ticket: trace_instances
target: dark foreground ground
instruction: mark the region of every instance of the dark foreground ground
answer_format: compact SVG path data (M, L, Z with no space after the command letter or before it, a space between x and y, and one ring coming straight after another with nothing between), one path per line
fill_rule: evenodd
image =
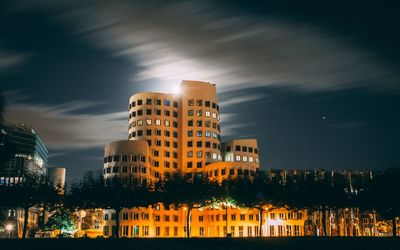
M400 250L400 238L395 239L391 238L330 238L303 237L299 238L277 238L255 239L223 239L219 238L203 239L106 239L29 239L25 240L11 239L0 239L0 250L11 250L48 249L54 250L63 249L67 250L84 249L98 249L115 250L119 249L128 250L141 249L139 250L156 249L164 250L169 249L179 250L184 249L220 250L229 249L265 249L269 250L282 249L307 249L336 250L355 249Z

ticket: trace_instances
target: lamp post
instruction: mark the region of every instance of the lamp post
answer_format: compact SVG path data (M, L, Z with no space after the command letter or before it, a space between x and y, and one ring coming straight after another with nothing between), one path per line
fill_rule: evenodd
M14 227L12 224L7 224L5 227L5 228L8 233L8 238L11 238L11 231L13 231Z

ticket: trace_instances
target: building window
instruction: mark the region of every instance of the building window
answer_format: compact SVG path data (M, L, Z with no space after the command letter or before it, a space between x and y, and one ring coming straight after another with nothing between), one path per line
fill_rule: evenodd
M193 132L194 131L190 130L188 132L188 137L193 137Z
M193 110L188 110L188 116L193 116Z
M141 235L145 236L149 236L149 226L142 226L142 232L143 234Z
M192 162L187 162L187 168L192 168Z
M161 125L161 120L159 119L156 120L156 125L159 126Z
M192 99L188 100L188 106L194 106L194 101L195 100Z
M201 117L202 115L202 110L197 110L197 116Z
M205 101L205 105L206 107L210 107L211 106L210 103L212 102L208 101Z
M188 126L191 126L189 127L193 126L193 120L189 120L188 122Z
M200 227L199 232L200 236L204 236L204 227Z
M170 106L170 100L164 100L164 105L166 106Z
M137 105L142 105L143 103L143 102L140 98L137 102Z
M190 158L193 156L193 151L188 151L187 153L187 157Z
M192 147L193 145L193 141L188 141L187 144L188 147Z
M202 162L197 162L197 168L202 168Z
M156 105L161 105L161 100L160 99L156 99Z
M235 158L235 160L236 162L240 162L241 160L241 156L240 155L236 155Z
M197 137L202 137L202 131L200 130L201 131L197 131L196 134Z
M236 147L235 145L235 151L240 151L241 147L237 145Z
M211 132L209 131L205 131L205 136L207 137L211 137Z
M202 156L202 151L197 151L197 158L201 158Z

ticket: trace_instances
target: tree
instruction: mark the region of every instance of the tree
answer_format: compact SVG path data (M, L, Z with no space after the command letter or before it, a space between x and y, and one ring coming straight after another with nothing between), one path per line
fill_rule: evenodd
M263 215L264 210L267 205L269 209L274 209L275 207L282 206L282 200L281 191L282 187L280 184L257 175L254 179L247 179L249 178L231 180L229 185L231 190L230 195L237 203L240 206L257 209L259 213L259 236L262 237Z
M191 234L190 225L190 218L192 210L200 208L209 205L215 201L212 194L215 186L214 184L208 181L208 179L203 177L187 178L180 176L176 176L166 181L163 185L163 191L160 198L163 203L168 206L170 204L175 204L175 206L180 206L187 210L186 219L186 237L190 238Z
M149 205L151 201L149 198L150 196L150 192L149 188L130 181L124 181L122 178L116 177L104 180L102 176L94 177L92 172L88 172L78 185L73 185L67 199L67 206L72 209L94 209L98 208L109 209L114 209L116 213L116 218L115 237L120 238L120 213L123 208L130 208Z
M29 209L33 207L41 207L54 205L59 203L60 197L57 191L51 182L46 178L41 176L31 175L26 174L23 178L21 182L12 186L4 186L0 187L1 190L0 195L1 195L0 200L2 201L1 205L4 207L13 208L22 208L24 212L24 220L22 238L26 238L28 226L28 221Z
M322 216L322 235L327 237L327 213L333 209L346 207L349 203L349 194L345 192L345 182L343 182L343 178L339 178L339 176L333 175L330 173L325 173L322 175L314 175L312 174L303 179L295 178L287 178L285 183L282 187L280 196L282 197L282 204L286 204L288 208L296 210L306 209L311 212L319 212Z
M64 209L60 209L55 212L49 219L47 223L45 224L44 229L47 230L60 230L61 233L65 232L70 233L72 233L76 231L76 219L68 210Z
M398 188L398 182L400 179L400 168L391 168L386 170L381 174L376 176L372 184L370 195L370 197L368 197L378 212L383 218L392 220L392 227L393 237L396 237L397 233L396 223L396 219L400 214L400 200L397 198L398 196L397 192Z

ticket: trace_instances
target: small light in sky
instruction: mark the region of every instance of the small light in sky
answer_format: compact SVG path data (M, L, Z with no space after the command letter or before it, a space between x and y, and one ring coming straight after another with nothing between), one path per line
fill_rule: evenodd
M327 116L322 116L323 121L324 120L327 120Z

